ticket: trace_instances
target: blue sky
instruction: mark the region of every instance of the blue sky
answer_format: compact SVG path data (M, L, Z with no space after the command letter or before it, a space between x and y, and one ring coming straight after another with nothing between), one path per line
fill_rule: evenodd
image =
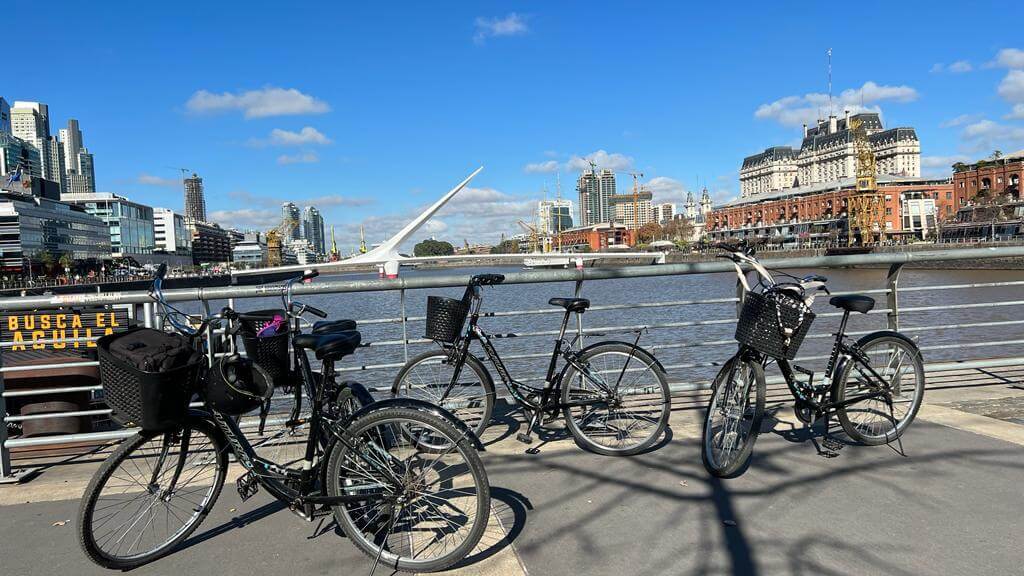
M798 144L801 120L815 117L826 87L825 51L833 48L833 89L840 106L881 109L885 123L918 128L925 172L944 175L953 161L1024 148L1024 51L1012 25L1024 15L1018 3L888 2L831 5L805 3L559 2L396 3L64 2L40 3L15 0L5 14L27 13L43 33L33 39L9 31L0 97L49 103L54 132L70 117L78 118L96 162L98 188L158 206L182 207L174 167L192 168L205 178L209 211L226 225L265 227L279 218L279 202L316 203L337 228L342 250L350 250L362 222L371 241L381 240L481 164L486 170L424 232L454 242L495 241L502 232L513 234L546 184L553 197L557 171L567 198L584 157L621 171L619 187L627 187L631 168L643 172L660 200L678 201L701 180L720 200L736 195L740 160L772 144Z

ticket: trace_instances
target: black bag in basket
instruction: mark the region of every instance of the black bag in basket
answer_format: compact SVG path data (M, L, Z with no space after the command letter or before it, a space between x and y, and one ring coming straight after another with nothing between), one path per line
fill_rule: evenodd
M97 341L101 381L106 402L112 410L111 419L124 426L138 426L145 430L157 431L176 427L184 420L203 358L202 354L190 345L188 339L183 336L146 328L135 328L126 331L105 336Z

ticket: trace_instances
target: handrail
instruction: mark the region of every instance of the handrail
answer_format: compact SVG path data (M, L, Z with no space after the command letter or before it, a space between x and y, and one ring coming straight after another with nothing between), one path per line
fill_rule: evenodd
M773 269L798 269L875 265L897 265L940 261L1024 257L1024 246L1011 246L914 252L901 252L771 259L767 261ZM718 261L605 268L527 271L506 274L504 284L567 282L715 273L732 271L732 263ZM299 295L352 292L386 291L465 286L472 274L401 277L392 279L348 280L327 280L294 286L293 293ZM41 309L57 306L144 303L153 301L148 291L135 291L0 298L0 311ZM285 288L280 284L247 286L206 287L164 290L167 301L215 300L279 296Z

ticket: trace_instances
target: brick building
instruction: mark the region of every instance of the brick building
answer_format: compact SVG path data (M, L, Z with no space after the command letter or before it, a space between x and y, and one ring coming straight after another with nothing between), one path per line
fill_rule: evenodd
M823 244L847 236L848 198L855 193L855 178L845 178L838 181L786 189L738 199L715 208L706 219L705 237L711 242L736 238L760 238L782 243L802 243ZM932 237L936 231L935 214L956 213L956 200L953 193L953 186L948 181L886 175L877 178L878 192L883 198L884 206L881 211L886 235L890 237Z
M624 249L633 246L635 242L635 231L620 223L602 223L574 228L560 232L554 243L559 243L564 248L579 251L586 246L592 251L597 252L613 249Z
M957 163L953 167L953 194L957 203L943 215L948 218L955 214L958 208L966 205L981 192L993 196L1009 195L1016 199L1020 199L1020 181L1024 171L1024 150L992 160L982 160L972 164Z

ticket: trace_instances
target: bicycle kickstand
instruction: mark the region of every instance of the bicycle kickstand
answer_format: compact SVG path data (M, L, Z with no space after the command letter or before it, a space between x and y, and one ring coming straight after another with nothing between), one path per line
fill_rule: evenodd
M886 395L886 402L889 412L890 419L894 426L894 430L898 424L894 415L891 395ZM902 445L901 435L897 435L896 439L897 443L897 453L906 458L907 456ZM887 441L887 445L891 448L892 440Z

